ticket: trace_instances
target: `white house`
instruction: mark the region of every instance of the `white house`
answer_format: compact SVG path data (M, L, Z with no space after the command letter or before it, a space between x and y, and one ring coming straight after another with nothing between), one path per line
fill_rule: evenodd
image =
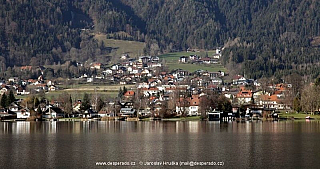
M16 112L17 115L17 119L26 119L30 117L30 111L27 109L21 109L21 110Z

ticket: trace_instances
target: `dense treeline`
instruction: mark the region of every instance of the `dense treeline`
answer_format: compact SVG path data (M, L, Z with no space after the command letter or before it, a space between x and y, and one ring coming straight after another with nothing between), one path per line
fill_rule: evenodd
M0 70L4 71L8 66L36 64L51 64L71 60L84 61L89 59L94 60L108 54L108 49L104 44L100 44L92 38L92 33L106 33L111 38L141 41L147 42L146 52L153 54L178 50L186 50L187 48L212 49L218 46L225 46L223 62L227 67L239 67L244 73L252 78L259 78L263 76L273 76L280 77L297 72L314 78L319 75L320 17L320 2L312 0L289 0L285 1L267 0L170 0L76 0L72 1L64 0L24 0L14 1L0 0Z

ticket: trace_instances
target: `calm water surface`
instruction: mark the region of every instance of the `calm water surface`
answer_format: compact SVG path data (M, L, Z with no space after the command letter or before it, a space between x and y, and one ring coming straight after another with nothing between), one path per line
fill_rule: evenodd
M161 122L155 121L153 122L0 122L0 168L110 168L110 166L96 166L96 162L107 162L111 161L132 162L136 164L135 168L151 168L147 166L138 165L142 162L183 161L196 161L200 162L207 161L223 162L225 166L203 166L197 168L320 168L320 121L298 122L289 121L283 122L246 122L242 123L232 122L227 123L191 121L183 122ZM157 168L182 168L176 167L162 166Z

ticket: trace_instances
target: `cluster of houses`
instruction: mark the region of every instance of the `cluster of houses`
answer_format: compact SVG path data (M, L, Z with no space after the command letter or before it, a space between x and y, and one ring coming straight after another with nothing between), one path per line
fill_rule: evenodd
M38 79L30 79L26 80L20 79L17 77L13 77L9 78L7 82L5 81L0 81L0 87L1 87L0 91L0 95L7 93L11 90L15 91L15 94L20 95L28 95L32 93L36 93L42 91L46 92L51 91L55 91L59 89L52 80L44 80L42 75L40 75ZM28 85L28 89L27 87Z
M135 84L136 88L126 91L120 99L106 102L101 110L97 111L93 102L92 108L87 110L81 110L81 99L73 104L73 112L72 117L89 118L95 118L119 116L123 117L142 116L160 116L164 113L179 116L183 114L190 116L199 116L201 108L201 98L207 96L210 90L225 96L231 103L233 108L231 113L239 112L239 107L246 104L247 108L262 109L287 110L292 108L291 102L286 100L286 94L291 89L291 84L270 84L265 88L256 80L252 79L248 79L241 75L237 75L231 78L224 71L212 72L203 70L199 70L192 72L180 69L169 71L165 71L159 57L153 56L142 56L136 59L129 58L129 55L122 55L120 63L105 67L100 63L94 63L90 64L90 69L97 70L98 73L94 76L89 76L85 74L78 78L85 79L87 83L91 83L98 79L114 82L114 84ZM58 89L52 80L44 80L42 75L37 79L22 80L16 77L10 78L6 81L0 82L1 90L1 94L14 90L16 95L27 95L31 92L38 92L43 91L48 92L58 90ZM26 119L31 117L30 110L21 104L21 100L17 100L6 109L0 109L0 117L5 117L10 116L19 119ZM66 113L60 105L64 105L56 100L52 100L41 107L42 118L55 118L66 117ZM216 54L209 58L201 58L195 55L180 58L180 62L186 63L191 61L192 63L199 62L206 63L218 61L221 56L221 50L217 49ZM227 78L230 79L228 83L223 80ZM28 85L32 90L25 90Z
M136 59L135 58L131 58L130 59L128 55L124 55L120 57L121 61L122 62L106 67L102 67L104 66L100 63L92 63L90 67L91 69L95 69L99 72L97 75L88 77L89 76L85 74L79 78L86 78L87 82L90 83L94 82L98 80L102 80L105 82L110 82L114 84L134 84L137 82L141 81L141 79L147 77L151 77L156 70L164 66L160 62L160 61L159 57L155 56L142 56Z
M217 64L221 62L219 61L221 57L221 49L217 48L219 49L216 49L216 53L211 56L201 57L197 55L181 56L179 59L179 63L184 63L201 64Z

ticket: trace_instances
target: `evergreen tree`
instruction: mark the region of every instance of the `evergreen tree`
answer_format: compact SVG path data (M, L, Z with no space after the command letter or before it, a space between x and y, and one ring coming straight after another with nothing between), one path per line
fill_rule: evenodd
M10 90L10 92L8 98L9 105L13 102L15 101L15 97L13 91L14 90Z
M127 89L124 85L123 89L123 93L124 95L127 91Z
M40 116L41 116L43 112L42 112L40 104L39 104L37 108L37 115Z
M81 105L80 109L84 111L85 111L91 108L91 106L89 96L87 93L85 93L83 99L81 103Z
M5 93L4 92L1 98L1 102L0 103L1 103L1 107L4 108L8 107L7 106L7 97Z

